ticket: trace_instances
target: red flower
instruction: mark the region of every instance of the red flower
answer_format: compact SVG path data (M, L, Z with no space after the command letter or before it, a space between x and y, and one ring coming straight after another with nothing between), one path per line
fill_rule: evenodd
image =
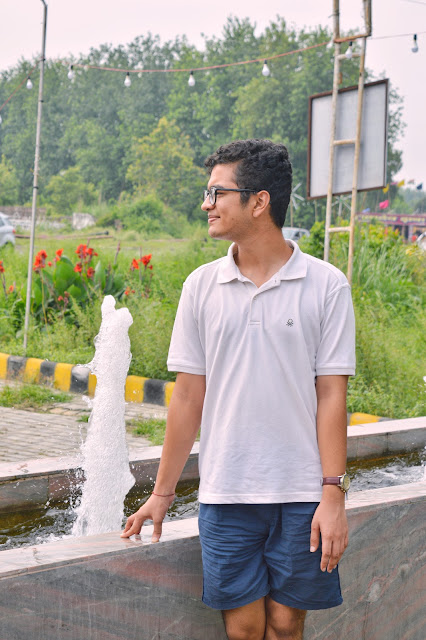
M8 293L12 293L13 292L15 287L13 283L12 285L9 286Z
M49 262L47 263L49 267L52 267L52 262L51 261L47 261Z
M36 255L33 267L34 270L39 270L43 268L45 268L45 260L47 256L47 255L46 251L42 250L41 249Z
M4 273L5 270L3 266L3 262L4 261L0 260L0 273Z
M64 300L63 296L59 296L58 298L58 302L60 302Z
M139 260L145 265L146 267L149 263L152 257L152 254L148 254L144 256Z
M74 271L78 273L81 273L82 271L82 265L81 263L77 263L74 268Z
M139 269L139 265L137 260L134 258L132 261L130 269L132 270Z
M79 255L80 259L83 259L87 254L87 245L83 244L79 244L77 248L75 252L75 253Z
M124 295L128 296L129 295L131 291L130 287L127 287L124 293Z
M58 249L56 252L56 256L58 259L62 256L63 250L64 249Z
M91 278L92 277L94 276L95 272L95 270L91 267L90 266L87 270L87 277Z
M98 253L95 252L93 248L89 247L87 250L87 254L91 256L98 256Z
M153 265L149 265L148 267L151 271L153 269Z

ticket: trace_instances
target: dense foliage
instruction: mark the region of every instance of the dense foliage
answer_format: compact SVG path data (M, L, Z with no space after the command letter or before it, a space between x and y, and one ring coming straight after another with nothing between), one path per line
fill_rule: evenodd
M188 73L132 74L132 87L123 87L124 74L97 70L76 69L75 81L67 79L67 61L48 61L45 76L39 203L46 206L50 214L64 215L74 210L95 211L95 203L107 203L109 215L113 206L127 205L112 212L129 229L129 203L149 194L163 205L160 228L167 225L169 209L191 221L199 216L200 190L205 182L202 160L219 145L234 138L265 137L288 144L294 168L295 184L302 182L302 196L306 182L308 96L332 89L333 65L330 50L320 48L270 61L271 77L261 76L261 62L195 73L196 85L188 88ZM311 31L297 31L279 17L259 36L255 36L255 25L248 20L228 19L221 37L206 38L202 51L188 44L184 37L163 44L154 36L139 37L127 46L112 47L104 45L73 62L88 65L137 69L191 68L261 58L328 41L331 34L321 26ZM38 72L34 72L34 90L20 89L2 112L3 122L0 129L0 204L25 204L31 199L37 100ZM401 158L394 146L402 127L400 99L392 92L393 107L390 122L388 177L400 168ZM4 101L25 77L35 61L21 61L17 66L0 74L0 104ZM355 58L342 65L342 86L356 85L358 62ZM314 220L314 204L306 201L297 211L297 224L310 227ZM366 196L365 206L377 199L374 193ZM150 229L154 237L159 229ZM176 227L169 232L174 236Z

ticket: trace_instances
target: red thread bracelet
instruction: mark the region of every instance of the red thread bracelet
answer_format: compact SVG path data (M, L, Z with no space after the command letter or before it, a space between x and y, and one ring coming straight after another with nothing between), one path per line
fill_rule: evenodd
M153 495L157 496L158 497L170 497L175 495L175 493L169 494L163 495L165 494L158 494L153 491L152 494Z

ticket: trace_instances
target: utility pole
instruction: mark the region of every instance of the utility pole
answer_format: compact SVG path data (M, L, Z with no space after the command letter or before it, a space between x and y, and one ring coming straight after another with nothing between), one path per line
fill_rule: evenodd
M47 20L47 5L45 0L41 0L44 6L42 41L42 50L40 64L40 72L36 136L35 157L34 170L32 208L31 228L30 237L30 245L28 263L27 288L24 333L24 340L23 344L24 350L24 355L26 355L29 319L31 303L32 275L34 251L34 242L38 184L40 150L41 128L41 122L43 98L44 71L45 59L46 34Z

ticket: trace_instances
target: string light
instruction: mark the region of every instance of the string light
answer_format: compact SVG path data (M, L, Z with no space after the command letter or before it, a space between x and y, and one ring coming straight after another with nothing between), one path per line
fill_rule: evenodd
M264 63L262 70L262 74L265 78L266 77L270 76L270 70L267 64L267 60L265 58Z
M30 90L33 88L33 84L30 77L27 78L26 87L29 91Z
M326 42L317 43L309 46L294 50L289 51L271 56L264 60L262 73L266 78L270 73L267 61L289 56L322 47L329 49L334 45L333 39ZM141 77L143 73L180 73L190 71L190 77L188 81L189 86L195 86L195 78L193 77L194 69L182 68L168 68L160 69L138 69L138 76ZM103 71L108 71L123 72L123 68L105 67L94 65L76 63L75 65L68 64L68 79L73 80L75 76L74 67L83 69L87 71L91 69ZM258 63L262 60L258 58L257 59L247 60L195 68L195 71L204 71L242 65ZM29 76L26 77L12 92L9 96L0 106L1 111L26 82ZM381 36L371 37L370 40L379 40L391 38L400 38L410 36L410 33L400 33ZM417 39L417 35L426 33L425 30L413 35L413 43L412 52L417 53L419 49ZM351 40L345 55L349 60L353 56L352 47L353 41ZM337 39L338 44L349 40L349 38ZM36 69L39 62L39 59L36 65L30 70L29 75ZM352 36L352 40L363 36ZM66 61L59 61L63 63Z
M124 86L126 87L130 87L131 85L131 81L130 74L128 71L126 74L126 77L124 81Z
M352 59L353 55L353 43L354 42L350 41L347 49L345 53L345 57L349 60Z
M2 118L0 114L0 125L2 122Z

